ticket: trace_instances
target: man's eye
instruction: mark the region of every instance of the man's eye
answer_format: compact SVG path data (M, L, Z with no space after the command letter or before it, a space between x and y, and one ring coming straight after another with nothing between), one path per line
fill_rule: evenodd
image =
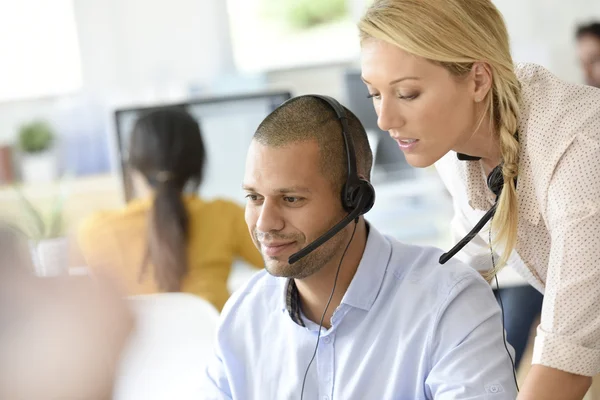
M244 196L248 199L252 201L256 201L258 200L258 196L254 194L247 194L249 195Z
M284 196L284 201L291 203L296 203L301 199L297 197L292 197L286 196L285 198Z

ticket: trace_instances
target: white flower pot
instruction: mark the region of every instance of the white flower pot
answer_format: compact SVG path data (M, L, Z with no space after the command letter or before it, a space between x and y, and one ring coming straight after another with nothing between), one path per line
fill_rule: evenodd
M23 154L21 159L22 175L23 181L27 183L34 183L51 182L57 179L57 160L54 151L45 151L47 152L37 153Z
M69 251L69 241L65 236L56 238L43 240L34 245L32 249L34 264L36 271L36 275L43 277L48 277L64 275L68 275Z

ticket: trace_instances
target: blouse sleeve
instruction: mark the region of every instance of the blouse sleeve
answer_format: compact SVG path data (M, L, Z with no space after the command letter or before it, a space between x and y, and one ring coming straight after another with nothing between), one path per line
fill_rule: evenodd
M600 372L600 268L598 264L600 253L600 144L597 138L587 137L576 137L557 165L549 185L546 208L546 221L551 238L551 247L541 321L534 346L533 363L543 365L579 375L592 376Z

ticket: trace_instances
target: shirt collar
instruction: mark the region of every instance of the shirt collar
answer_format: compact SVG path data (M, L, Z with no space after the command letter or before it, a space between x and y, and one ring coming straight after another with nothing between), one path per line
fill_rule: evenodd
M369 224L370 228L369 235L363 255L352 281L342 300L342 304L344 304L367 311L371 308L379 293L386 273L391 255L391 243L377 230Z
M349 287L344 296L341 303L353 307L368 311L375 301L380 291L389 262L391 255L391 245L379 231L369 224L369 232L364 252L356 272ZM305 326L301 316L301 310L299 296L297 287L293 279L289 279L284 286L284 300L285 308L293 321L300 326Z
M285 285L285 306L284 311L287 310L291 319L297 324L305 328L305 324L301 316L301 310L298 290L294 279L288 279Z

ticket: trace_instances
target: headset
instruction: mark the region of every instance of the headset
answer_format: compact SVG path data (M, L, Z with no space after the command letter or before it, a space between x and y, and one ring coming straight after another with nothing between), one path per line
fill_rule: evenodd
M439 264L444 264L461 250L475 237L492 218L495 214L497 206L497 202L504 185L504 180L502 172L502 164L500 164L491 171L487 178L487 186L492 192L496 196L496 200L494 204L484 215L480 220L472 229L469 233L447 252L442 255L439 260ZM471 161L481 159L476 157L467 156L460 154L458 156L459 160L464 160Z
M344 108L339 102L329 96L310 94L292 98L279 106L281 107L290 102L302 97L310 97L318 99L325 103L335 112L336 116L340 123L345 147L347 166L347 174L346 181L341 192L341 199L343 207L349 214L330 229L305 247L289 257L288 263L292 264L298 261L322 245L329 240L354 220L358 221L358 217L366 213L373 207L375 200L375 191L370 182L358 175L355 149L352 137L349 130L348 121Z
M487 186L496 197L494 204L475 225L472 230L451 249L440 257L439 263L444 264L454 256L472 240L494 216L497 208L497 203L504 186L504 179L502 171L503 165L502 162L492 170L487 178ZM519 387L516 375L516 370L513 358L508 349L506 337L506 332L504 324L504 310L502 300L498 292L498 297L500 305L501 311L504 345L511 362L514 381L518 393ZM475 157L459 153L457 153L457 158L462 161L477 161L481 159L480 157ZM492 264L495 270L495 260L492 246L491 229L490 229L488 238ZM496 286L496 291L500 289L497 275L494 275ZM514 177L515 187L518 179Z

